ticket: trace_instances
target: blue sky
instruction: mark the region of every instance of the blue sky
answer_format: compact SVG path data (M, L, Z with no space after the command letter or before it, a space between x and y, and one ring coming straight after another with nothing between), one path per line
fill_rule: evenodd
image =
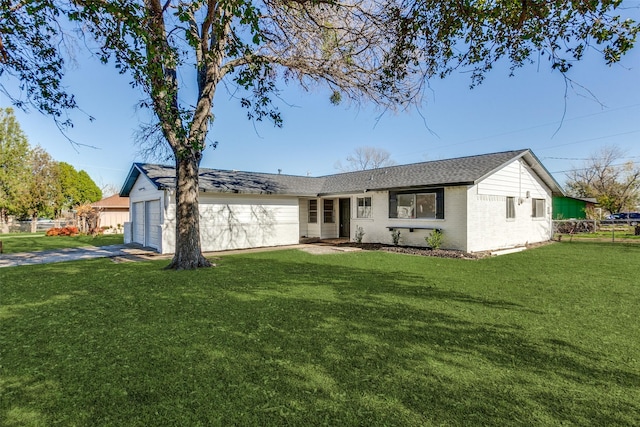
M294 86L284 87L279 107L284 119L284 128L274 128L270 122L254 123L246 119L246 113L221 85L215 99L215 120L209 135L210 142L218 141L218 148L205 150L201 167L277 173L279 168L285 174L320 176L337 172L334 165L361 146L379 147L390 152L393 159L400 164L524 148L531 148L557 180L563 185L566 171L583 164L581 160L607 145L617 145L625 150L629 160L640 161L640 46L610 68L594 51L570 71L569 76L596 96L601 103L596 102L583 90L569 88L565 100L565 83L560 73L551 71L546 61L517 70L515 77L509 77L507 67L499 64L490 72L482 85L469 90L469 74L458 73L444 79L431 81L424 106L418 110L397 113L377 111L372 105L331 105L328 91L321 88L307 93ZM92 123L82 114L73 114L75 127L66 134L77 143L93 147L74 147L58 130L50 119L35 112L27 113L16 111L16 115L32 146L40 145L56 160L70 163L79 170L84 168L99 186L110 185L121 187L133 161L145 161L133 139L141 121L146 121L149 113L136 111L135 104L141 97L140 91L130 88L128 76L119 75L112 66L101 64L93 58L77 57L77 65L68 71L66 81L82 109L96 118ZM0 107L10 106L5 96L0 94Z

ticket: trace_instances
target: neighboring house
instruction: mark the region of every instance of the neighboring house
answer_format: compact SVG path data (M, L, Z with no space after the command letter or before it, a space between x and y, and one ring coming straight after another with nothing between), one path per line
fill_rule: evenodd
M122 233L124 229L124 225L130 221L130 217L129 213L130 209L129 204L129 198L118 195L114 195L91 204L91 206L97 210L99 215L98 227L105 229L105 232Z
M553 199L553 220L572 219L586 219L588 209L594 209L597 202L595 198L578 198L567 196L555 196Z
M353 241L357 228L364 230L363 242L392 243L391 231L400 230L400 244L426 246L425 238L435 229L442 229L444 238L442 248L475 252L515 247L549 240L552 236L552 195L563 195L561 188L532 152L521 150L434 161L317 177L311 177L205 169L200 169L199 182L200 235L203 251L210 251L295 244L304 238L347 238ZM153 248L162 253L172 253L175 249L175 168L167 166L134 163L120 194L130 198L131 220L125 227L125 243L133 242Z

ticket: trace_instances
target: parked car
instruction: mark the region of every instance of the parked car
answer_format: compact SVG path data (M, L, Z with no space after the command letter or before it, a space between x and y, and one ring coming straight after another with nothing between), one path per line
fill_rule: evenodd
M600 221L603 224L626 224L635 226L640 224L640 212L622 212L620 213L616 213L608 215L605 220Z
M625 219L629 220L630 224L634 226L638 225L640 222L640 213L636 212L631 212L627 214L627 218Z

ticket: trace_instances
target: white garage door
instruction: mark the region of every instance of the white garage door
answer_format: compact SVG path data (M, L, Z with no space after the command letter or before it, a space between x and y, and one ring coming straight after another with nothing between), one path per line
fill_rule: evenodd
M138 244L145 245L145 228L144 221L145 217L144 212L144 202L136 202L132 204L132 212L131 216L132 222L132 238L133 242Z
M160 215L160 201L157 200L145 202L145 245L156 249L160 249L160 232L161 228L160 226L161 222Z

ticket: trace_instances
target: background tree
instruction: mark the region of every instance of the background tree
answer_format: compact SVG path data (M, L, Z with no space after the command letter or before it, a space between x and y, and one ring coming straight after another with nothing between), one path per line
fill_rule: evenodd
M387 108L402 108L419 102L426 80L435 76L443 77L457 69L472 72L472 85L481 82L484 75L497 61L506 58L514 69L542 57L548 58L552 67L566 74L574 60L579 60L590 45L596 45L608 63L615 62L633 46L639 25L616 15L619 0L592 2L500 1L469 0L462 2L443 2L439 0L347 0L341 3L330 0L200 0L196 1L156 0L105 2L101 0L75 0L68 16L82 23L82 29L91 32L101 45L100 58L105 61L113 60L120 71L132 75L134 84L144 89L148 97L141 105L151 108L158 120L156 128L174 156L176 167L176 253L170 267L193 268L210 265L200 252L198 198L198 171L213 114L213 101L218 85L224 80L252 120L271 120L277 126L282 125L282 117L272 102L280 83L296 82L307 88L316 84L325 84L332 91L331 101L338 104L342 98L358 101L368 100ZM54 30L27 13L25 21L11 22L7 27L27 27L46 33ZM51 63L53 82L60 75L55 50L52 59L43 58L43 64ZM195 79L195 84L184 83L178 76ZM39 51L42 45L31 41L29 45ZM38 83L38 75L27 78ZM28 33L20 33L22 38L29 40ZM43 96L51 97L38 85ZM14 64L12 70L23 70Z
M30 174L28 179L23 184L25 189L19 202L19 213L24 218L31 218L31 232L35 233L37 229L37 224L38 218L45 216L54 216L56 209L56 201L60 199L60 193L62 192L58 178L58 165L42 147L38 146L30 151L27 161L30 169Z
M632 162L623 162L625 152L616 146L608 146L593 154L587 159L582 167L574 169L567 174L566 186L569 193L577 197L595 197L600 205L611 213L616 213L627 210L634 210L640 200L640 167Z
M48 216L52 216L55 214L56 202L60 198L61 188L58 178L58 171L57 164L45 150L38 146L31 151L28 159L28 163L30 167L30 178L23 184L26 189L19 203L19 208L22 216L31 218L32 223L31 228L31 232L37 232L37 221L39 217Z
M58 162L58 177L61 187L60 199L57 202L57 210L59 211L71 209L82 202L76 186L77 178L77 172L73 166L65 162Z
M11 108L0 109L0 229L4 232L8 232L7 226L8 216L16 213L19 208L18 203L26 189L24 184L30 176L29 164L25 160L29 155L29 146L27 138L16 119Z
M102 184L100 187L101 192L103 198L119 194L121 188L112 183L108 183L106 184Z
M395 161L391 159L391 154L385 150L380 148L365 146L355 148L354 152L346 157L346 165L343 165L341 161L339 161L335 164L335 168L343 172L363 170L376 169L383 167L396 165Z
M78 171L71 165L65 162L57 162L58 171L58 175L61 188L60 201L58 205L58 211L65 209L70 210L79 205L99 201L102 197L102 191L91 178L86 171L82 170Z
M77 174L76 188L79 195L78 203L92 203L98 201L102 199L102 191L92 179L86 171L80 170Z

